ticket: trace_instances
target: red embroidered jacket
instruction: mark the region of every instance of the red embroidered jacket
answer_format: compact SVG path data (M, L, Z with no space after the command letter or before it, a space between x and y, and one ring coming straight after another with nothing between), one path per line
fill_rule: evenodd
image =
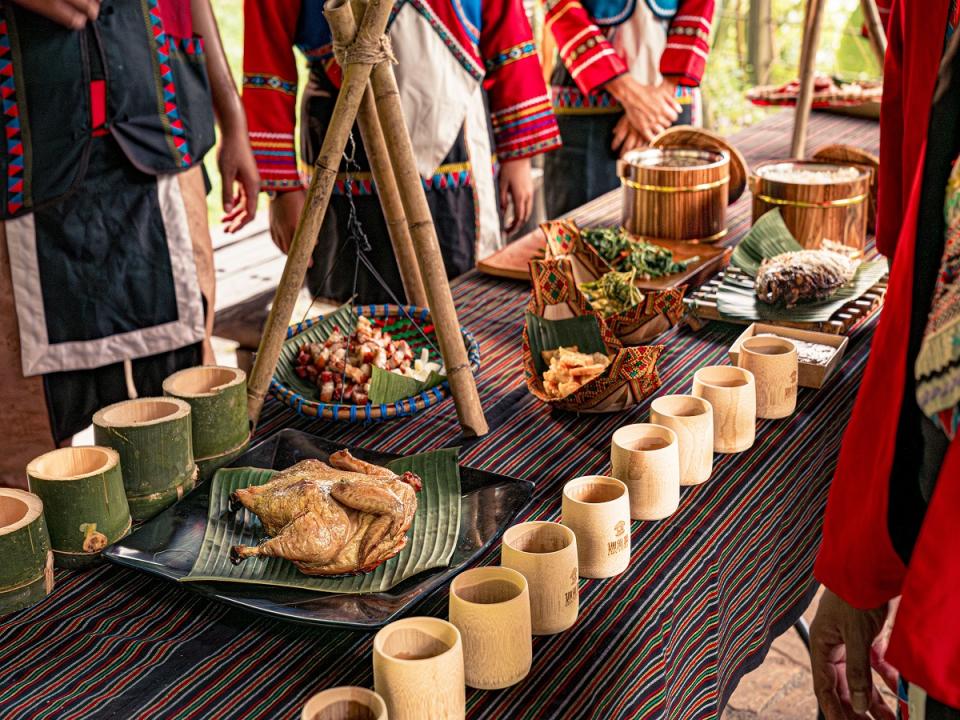
M580 90L585 93L599 88L612 79L627 72L627 66L580 0L546 0L546 25L555 37L561 59ZM680 85L695 86L700 85L709 51L709 39L716 0L680 0L676 15L670 21L666 48L660 60L660 74L674 78Z
M520 0L398 0L394 15L405 1L410 3L436 31L456 59L487 90L496 151L499 161L521 159L559 147L560 138L529 23ZM329 32L318 0L245 0L244 88L242 93L263 190L281 191L302 187L295 152L297 65L293 46L299 47L313 63L321 63L329 78L339 86L341 71L332 57Z

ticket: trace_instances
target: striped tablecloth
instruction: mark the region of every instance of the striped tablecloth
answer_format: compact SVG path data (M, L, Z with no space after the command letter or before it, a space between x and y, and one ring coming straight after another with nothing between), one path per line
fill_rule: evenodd
M760 663L771 641L797 619L813 594L812 567L829 480L868 350L872 321L854 333L838 375L821 391L801 390L797 413L787 421L761 422L755 447L740 455L717 455L713 478L702 487L684 488L679 511L666 522L633 522L631 568L610 580L581 580L581 613L577 625L561 635L534 638L534 665L528 678L511 689L494 692L468 691L468 717L495 720L522 718L634 718L715 719L741 676ZM307 629L262 618L203 599L175 584L109 565L85 573L58 571L55 593L42 604L0 620L0 719L87 718L295 718L308 695L333 685L372 685L371 634ZM486 438L465 443L464 464L535 481L537 490L524 519L559 519L561 484L576 475L608 471L610 437L616 426L646 420L648 405L618 415L584 416L552 412L524 390L519 338L528 287L473 274L456 283L454 292L461 319L481 343L480 395L493 431ZM451 401L413 419L368 425L308 423L275 403L267 404L260 435L285 427L302 427L337 441L401 454L458 442L459 429ZM697 332L676 328L663 336L662 393L688 392L695 368L726 361L726 350L741 329L714 323ZM750 162L787 156L792 115L783 113L741 134L736 141ZM845 142L877 150L876 124L815 113L811 123L811 148L827 142ZM616 200L600 199L578 214L594 221L616 217ZM441 590L414 607L413 613L446 616L446 592ZM750 220L747 197L732 210L731 237L740 237ZM483 562L498 561L496 547Z

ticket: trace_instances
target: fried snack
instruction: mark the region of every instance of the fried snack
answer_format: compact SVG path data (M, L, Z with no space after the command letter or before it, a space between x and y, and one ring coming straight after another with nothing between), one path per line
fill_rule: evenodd
M860 262L844 254L830 250L820 249L784 253L764 260L756 275L755 290L758 300L771 305L782 304L786 307L793 307L802 302L811 302L828 298L852 280Z
M543 352L544 361L549 362L549 369L543 373L544 392L552 399L561 399L572 394L591 381L603 374L610 363L609 357L602 353L587 354L578 352L576 348L561 348L556 350Z

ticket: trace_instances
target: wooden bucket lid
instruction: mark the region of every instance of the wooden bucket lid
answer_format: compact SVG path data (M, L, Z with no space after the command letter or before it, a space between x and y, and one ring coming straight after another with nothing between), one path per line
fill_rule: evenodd
M831 144L818 149L813 155L811 159L854 165L872 169L872 179L870 189L870 210L868 214L868 228L869 232L875 232L875 228L877 208L877 198L879 183L879 168L880 162L877 156L861 148L855 146L839 144Z
M724 151L730 156L730 180L728 198L728 204L732 204L741 197L746 188L749 171L749 167L743 155L725 138L718 134L708 130L688 125L679 125L667 129L661 133L650 143L655 148L687 147L715 151Z

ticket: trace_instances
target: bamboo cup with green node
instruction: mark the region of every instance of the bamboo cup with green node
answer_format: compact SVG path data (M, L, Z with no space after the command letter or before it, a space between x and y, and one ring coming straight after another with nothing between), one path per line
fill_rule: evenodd
M772 335L758 335L741 342L738 364L741 368L751 371L755 379L756 391L756 417L767 419L780 419L788 417L795 411L797 402L799 369L797 347L790 340Z
M651 404L650 419L652 423L668 427L677 434L680 465L680 486L698 485L708 480L712 472L714 435L713 424L713 409L709 402L701 398L688 395L666 395L655 398Z
M526 578L529 587L532 634L537 635L551 635L567 630L576 622L579 609L579 588L576 537L570 528L555 522L535 521L514 525L505 531L501 545L501 565L519 572Z
M39 602L52 592L54 585L54 560L44 516L43 502L37 495L23 490L0 487L0 582L0 616L29 607Z
M590 475L573 479L564 485L562 500L562 524L570 528L575 534L578 553L578 567L580 576L587 578L606 578L618 575L627 569L630 559L630 537L631 533L629 497L626 485L618 479L606 476Z
M628 488L631 518L637 520L659 520L670 516L679 507L680 493L680 464L677 434L667 427L650 423L642 423L625 426L614 432L611 444L611 455L612 475L622 481Z
M693 384L693 395L709 402L713 409L714 453L739 453L750 448L755 440L757 391L754 376L749 370L738 367L721 365L701 368L695 372Z
M532 663L532 636L530 599L527 581L521 573L506 567L481 567L467 570L456 577L450 585L449 596L449 621L459 629L463 644L465 683L470 687L489 690L506 688L519 682L529 674Z
M388 720L388 715L386 705L383 699L374 691L364 688L352 686L341 686L322 691L309 698L301 711L301 720Z
M111 448L92 446L88 447L67 447L51 451L34 459L27 465L26 472L32 490L44 501L44 512L57 567L76 569L90 566L100 561L102 550L126 536L131 528L131 517L122 479L119 454Z
M460 631L452 624L436 617L412 617L390 623L377 633L373 642L373 661L374 689L384 700L390 720L423 720L427 718L442 720L462 720L465 716L464 658Z

